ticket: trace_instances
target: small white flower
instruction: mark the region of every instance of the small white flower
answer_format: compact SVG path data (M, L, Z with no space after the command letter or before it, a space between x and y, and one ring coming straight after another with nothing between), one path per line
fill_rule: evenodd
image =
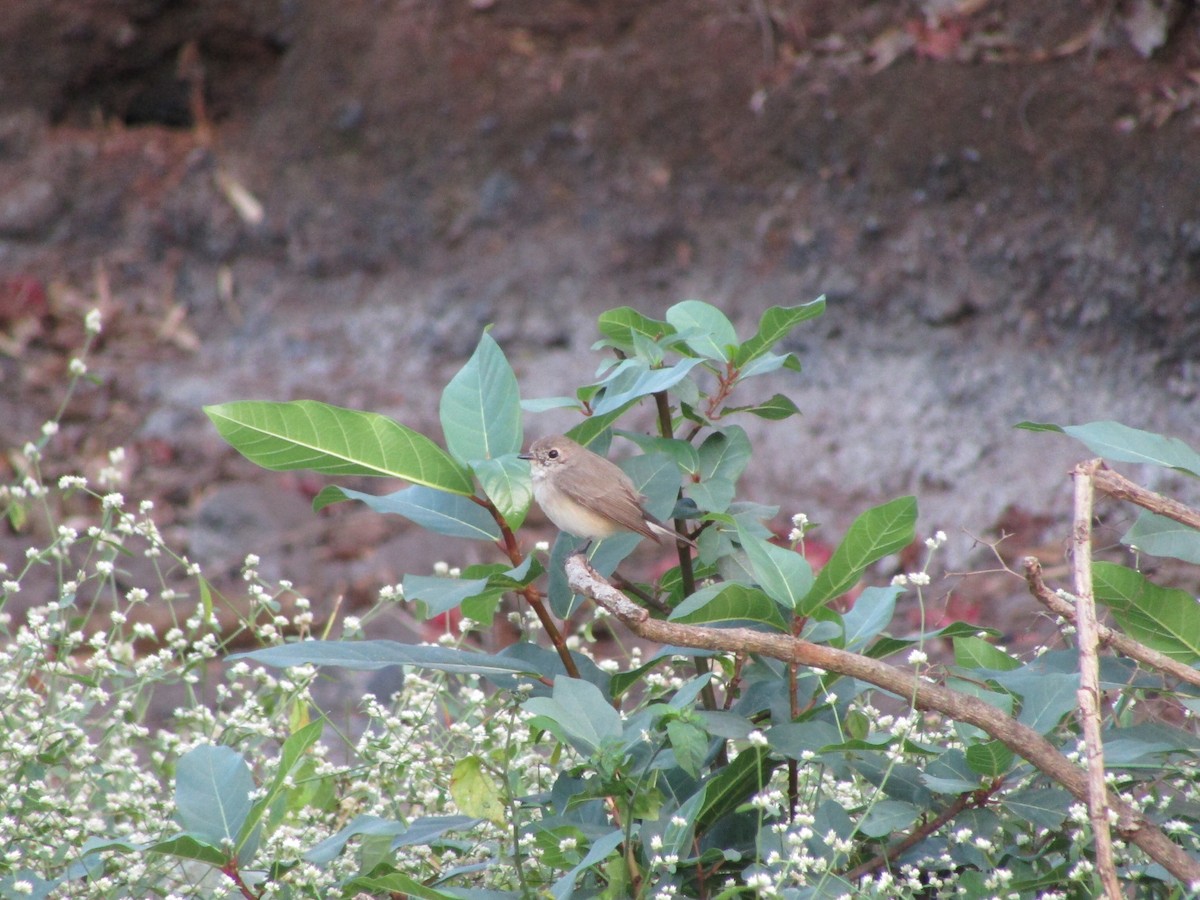
M908 585L908 576L902 573L893 576L891 583L892 586L901 587Z
M797 528L802 529L807 524L809 520L807 515L803 513L796 513L791 518L792 524Z
M914 649L909 653L907 660L910 665L915 666L923 665L929 660L926 652L920 649Z
M51 420L44 423L41 427L41 431L44 436L50 437L58 433L59 429L59 422Z
M99 334L102 328L102 317L98 308L94 308L86 314L85 321L85 327L87 332L92 335Z
M768 746L768 740L766 736L761 730L755 729L750 732L747 736L747 740L751 746Z
M911 584L919 586L925 586L929 585L931 580L927 572L914 572L908 574L908 580Z
M87 370L86 362L79 358L74 358L69 362L68 370L70 374L77 377L86 374Z
M118 492L111 492L103 497L101 502L104 509L111 510L120 509L124 503L124 498L122 494Z

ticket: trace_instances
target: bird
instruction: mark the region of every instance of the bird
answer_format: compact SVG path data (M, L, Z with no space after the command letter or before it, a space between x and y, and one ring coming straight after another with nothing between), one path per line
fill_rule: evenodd
M563 435L551 435L537 440L519 457L530 461L534 498L551 522L561 530L588 541L580 550L585 553L592 542L623 532L634 532L661 544L664 537L696 548L693 541L660 523L644 510L645 499L637 490L630 477L614 463Z

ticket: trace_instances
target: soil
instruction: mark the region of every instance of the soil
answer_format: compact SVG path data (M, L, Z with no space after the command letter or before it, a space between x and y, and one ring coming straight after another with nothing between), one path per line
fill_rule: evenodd
M62 469L98 470L110 446L125 445L132 495L156 499L166 533L232 593L247 548L263 556L265 572L294 580L326 613L340 595L353 610L404 572L488 558L488 547L452 546L345 504L317 517L307 507L320 479L260 472L223 446L199 407L228 399L309 397L382 412L436 434L437 393L491 323L530 397L553 394L592 375L595 314L624 303L653 314L692 296L722 306L746 334L766 306L828 298L827 315L794 341L806 370L765 387L789 392L805 417L751 430L761 449L744 491L820 521L830 544L863 507L908 492L920 497L923 536L942 527L952 538L935 572L997 570L990 542L1009 563L1034 550L1052 567L1062 563L1071 463L1087 453L1066 439L1012 430L1023 419L1068 423L1110 418L1200 444L1200 14L1192 3L927 0L923 3L669 0L480 0L317 3L28 0L0 20L0 439L19 448L56 409L86 309L99 305L107 324L90 366L101 382L74 395L53 446ZM938 577L926 600L937 613L995 623L1016 643L1041 627L1018 577L995 573ZM1194 504L1198 489L1158 470L1131 473ZM17 558L30 535L0 535L0 558ZM1114 542L1134 513L1104 508ZM548 415L527 422L533 435L565 424ZM917 553L889 562L894 570L919 564Z

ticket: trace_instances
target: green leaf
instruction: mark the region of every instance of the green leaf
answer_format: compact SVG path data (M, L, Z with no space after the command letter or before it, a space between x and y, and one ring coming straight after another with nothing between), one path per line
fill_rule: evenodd
M477 756L469 756L459 760L453 767L450 783L450 794L459 810L467 815L486 819L499 826L503 826L506 819L506 811L501 791L497 783L485 770L481 759Z
M722 513L728 509L735 495L736 483L748 464L751 454L750 442L744 430L738 426L731 426L708 435L699 449L698 472L699 481L687 485L689 497L704 511Z
M917 503L915 497L902 497L863 512L851 525L845 537L828 562L817 575L810 591L797 606L797 614L809 615L817 608L853 587L867 566L890 553L897 552L914 541L917 515Z
M771 307L763 313L756 334L741 345L734 360L739 369L758 357L768 353L780 341L786 337L798 324L821 315L825 308L825 300L823 296L809 303L793 307Z
M1000 795L997 798L1001 805L1022 819L1045 831L1054 831L1060 828L1067 817L1072 800L1071 794L1061 788L1038 785L1038 786Z
M566 396L556 396L554 397L521 399L520 403L521 409L525 412L536 414L556 409L570 408L577 410L581 408L578 398Z
M857 652L886 628L893 618L896 601L902 591L901 587L891 586L885 587L871 586L864 589L855 601L853 607L843 615L844 641L845 649Z
M746 412L767 420L776 421L785 419L793 415L799 414L800 410L791 399L780 393L776 393L769 399L756 404L734 407L725 407L723 411L727 413Z
M700 588L689 596L671 613L669 620L683 624L738 625L760 625L777 632L786 632L788 628L777 603L761 591L733 582L719 582Z
M1200 454L1181 440L1133 428L1114 421L1098 421L1078 426L1060 426L1049 423L1022 422L1016 427L1033 431L1057 431L1075 438L1085 444L1091 452L1108 460L1150 464L1174 469L1200 478Z
M584 446L590 447L611 427L613 423L623 415L628 408L636 403L638 399L633 399L621 407L601 415L592 414L566 432L567 436Z
M871 805L859 823L858 830L864 835L871 838L883 838L895 832L903 831L913 824L921 811L911 803L897 800L881 800Z
M1015 755L1012 750L998 740L973 744L965 750L966 761L972 770L986 777L997 778L1005 774L1011 768Z
M287 783L289 779L306 758L307 751L320 739L325 724L324 719L316 719L292 732L285 740L281 748L279 761L274 776L265 793L254 802L251 812L242 828L242 838L246 837L249 830L260 822L277 800L288 790Z
M667 323L649 318L629 307L619 307L603 313L598 317L598 330L615 346L631 353L635 352L634 335L639 335L652 341L656 341L660 338L674 333L674 327Z
M756 582L771 598L790 610L796 608L799 601L809 593L813 584L812 570L806 560L798 552L772 544L762 538L752 534L739 522L737 526L739 542L745 552Z
M677 763L690 777L699 778L700 768L707 754L709 739L707 732L697 722L690 719L674 718L667 721L666 730Z
M1019 722L1043 734L1048 733L1057 727L1063 716L1076 709L1079 678L1078 672L1065 673L1049 670L1044 664L1043 660L1039 659L1011 671L1000 672L992 671L990 679L1021 699L1021 708L1017 718Z
M486 331L473 354L465 365L448 383L442 394L439 409L440 418L448 450L462 462L469 463L519 453L522 447L523 437L519 389L516 377L503 352L493 338Z
M617 829L593 838L589 851L578 864L555 882L551 889L551 896L556 900L571 897L574 884L579 875L613 855L626 836L624 829ZM614 880L618 883L625 883L628 879L623 876Z
M224 867L229 861L229 856L220 848L212 845L189 834L182 834L144 846L145 851L198 861L217 867Z
M660 453L670 458L681 471L689 474L698 472L700 467L699 454L696 448L685 440L674 438L666 438L618 429L615 433L633 442L645 453Z
M1144 510L1134 524L1121 539L1122 543L1154 556L1165 556L1200 565L1200 531L1168 518Z
M341 885L342 896L368 896L372 897L399 896L416 900L455 900L463 895L456 893L447 893L434 889L411 877L398 872L389 872L385 874L356 877Z
M318 509L342 499L359 500L378 513L400 515L430 531L449 536L476 540L497 541L501 539L500 528L490 514L480 505L467 497L417 485L386 495L375 495L337 486L327 486L313 499L314 508Z
M749 439L744 429L739 426L733 425L710 434L699 447L699 469L701 481L713 478L721 478L736 483L745 470L751 457L752 451Z
M252 462L270 470L283 471L308 469L326 475L390 476L456 494L471 495L474 489L468 471L423 434L378 414L351 410L307 400L287 402L245 401L206 406L204 410L225 440Z
M953 645L956 665L965 668L1007 671L1020 668L1021 662L988 642L974 635L965 635L953 638Z
M508 455L500 458L479 460L472 464L472 469L483 491L500 513L510 528L515 531L524 521L533 498L530 467L528 462L520 459L515 455Z
M686 344L692 351L706 358L728 362L738 344L737 334L732 324L722 311L704 301L688 300L674 305L667 310L666 319L684 338Z
M521 707L540 720L540 727L545 727L564 743L568 743L586 756L594 754L606 740L619 738L622 733L620 715L608 702L597 686L582 680L561 676L555 679L551 697L534 697L524 702Z
M695 825L697 833L703 833L712 824L734 811L743 803L766 786L777 763L766 747L755 746L741 751L733 761L723 768L705 785L703 806L696 812Z
M612 376L604 382L605 392L592 406L593 415L603 415L614 411L631 402L659 392L668 390L683 380L701 360L688 357L669 367L651 369L644 362L635 359L625 360Z
M304 854L304 860L323 867L335 859L353 837L368 837L383 836L391 838L393 847L428 845L449 831L470 828L479 822L476 818L460 815L417 818L408 824L371 815L360 814L337 833L321 841Z
M242 756L230 747L201 744L182 756L177 763L175 795L177 815L182 827L188 835L216 847L236 842L252 807L251 794L255 787L250 770Z
M1164 588L1154 584L1136 571L1112 563L1096 562L1093 566L1093 588L1096 599L1111 610L1116 621L1131 637L1185 664L1193 665L1200 661L1200 605L1187 591Z
M303 665L334 666L358 670L373 670L395 665L410 665L453 673L486 675L539 674L519 661L483 653L452 648L410 645L388 640L343 641L331 640L313 640L269 647L230 655L228 660L249 659L262 664L282 668Z
M403 579L403 588L405 599L422 603L424 607L425 617L430 618L458 607L467 599L477 597L489 591L488 578L476 578L472 579L406 574Z

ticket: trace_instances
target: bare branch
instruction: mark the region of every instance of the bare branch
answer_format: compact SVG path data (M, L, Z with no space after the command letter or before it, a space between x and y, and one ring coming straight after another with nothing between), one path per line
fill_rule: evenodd
M1200 530L1200 513L1177 501L1144 488L1116 473L1101 462L1092 476L1096 489L1112 497L1131 502L1152 512Z
M1122 895L1116 869L1109 823L1101 722L1098 649L1099 637L1092 582L1091 528L1094 498L1093 476L1104 463L1098 459L1076 465L1072 475L1074 482L1074 518L1072 532L1072 556L1080 679L1077 697L1087 762L1088 780L1088 807L1096 850L1096 866L1108 900L1121 900Z
M1159 651L1149 647L1120 632L1111 629L1099 623L1097 630L1099 641L1121 654L1189 684L1200 687L1200 671L1182 663ZM1031 594L1050 611L1075 625L1075 610L1071 603L1059 596L1044 583L1041 563L1034 557L1030 556L1023 559L1025 575Z

